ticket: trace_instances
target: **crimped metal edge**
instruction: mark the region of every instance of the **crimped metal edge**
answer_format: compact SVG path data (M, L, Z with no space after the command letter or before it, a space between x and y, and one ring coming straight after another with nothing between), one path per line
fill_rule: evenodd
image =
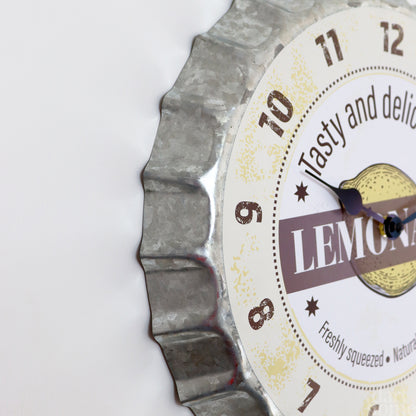
M163 99L161 120L151 158L143 174L145 195L143 236L140 255L145 272L152 314L152 328L155 339L160 344L175 380L180 400L198 416L282 415L268 397L252 371L246 358L233 321L224 276L222 249L221 211L226 168L235 135L248 102L264 72L281 49L307 27L322 18L344 9L364 5L386 5L411 8L406 0L333 0L329 1L299 0L235 0L230 9L212 29L196 38L189 58L173 88Z

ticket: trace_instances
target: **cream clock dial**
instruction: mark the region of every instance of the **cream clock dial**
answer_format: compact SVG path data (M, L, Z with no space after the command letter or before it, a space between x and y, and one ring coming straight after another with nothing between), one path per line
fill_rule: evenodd
M289 11L279 2L269 7L285 16L285 24L280 17L285 45L275 45L272 59L266 52L262 55L266 63L254 62L259 76L246 75L247 89L230 109L234 117L223 121L216 115L216 122L225 126L219 151L211 149L217 156L193 156L199 165L209 167L197 180L203 191L182 171L171 189L167 177L162 187L153 192L166 192L167 203L180 218L192 216L207 226L197 229L208 238L204 244L180 252L191 241L199 240L191 219L180 224L181 232L192 237L170 244L170 254L156 255L167 243L153 239L153 256L147 255L148 276L159 273L158 282L181 274L182 294L199 298L185 314L182 307L174 306L176 317L184 312L182 327L164 323L164 329L182 331L181 343L190 337L189 360L194 371L194 359L215 367L216 374L228 374L213 388L202 384L192 393L206 404L207 414L245 414L371 416L416 415L416 288L416 162L416 19L409 6L392 8L387 2L323 2L321 6L295 1ZM220 355L231 357L231 366L217 364L214 351L195 356L193 336L223 338ZM194 116L201 119L200 129L211 128L204 114L215 108L221 113L225 107L206 93L202 107L195 106ZM180 79L196 95L201 82ZM219 93L224 97L240 86L234 80ZM146 214L155 216L160 208L156 198ZM241 410L244 395L250 396L251 410ZM215 282L215 296L206 288L204 278ZM242 403L230 400L230 391L241 393ZM298 30L288 28L297 12ZM199 275L197 281L185 280L185 273ZM197 366L202 373L189 375L200 381L206 369ZM254 9L235 8L234 13L251 13ZM193 144L180 142L182 152ZM207 199L203 213L198 203ZM199 393L212 397L204 402ZM187 328L187 322L203 315ZM170 270L161 270L163 260ZM184 101L185 110L193 100ZM203 150L206 144L196 139ZM243 41L250 43L248 32ZM238 62L232 71L240 71Z

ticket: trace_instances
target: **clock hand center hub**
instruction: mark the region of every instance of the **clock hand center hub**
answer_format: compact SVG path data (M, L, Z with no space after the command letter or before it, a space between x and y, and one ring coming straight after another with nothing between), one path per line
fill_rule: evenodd
M386 235L388 238L393 240L398 238L403 230L403 223L401 219L397 216L393 215L394 216L388 216L385 220L382 226L382 233Z

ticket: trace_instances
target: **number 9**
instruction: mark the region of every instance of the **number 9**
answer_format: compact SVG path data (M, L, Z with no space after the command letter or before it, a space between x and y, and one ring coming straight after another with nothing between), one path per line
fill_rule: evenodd
M245 225L251 223L253 219L253 213L256 212L256 220L258 223L262 222L262 209L257 203L253 202L246 201L242 201L236 206L235 213L236 220L241 224ZM245 216L243 213L246 209L247 213Z

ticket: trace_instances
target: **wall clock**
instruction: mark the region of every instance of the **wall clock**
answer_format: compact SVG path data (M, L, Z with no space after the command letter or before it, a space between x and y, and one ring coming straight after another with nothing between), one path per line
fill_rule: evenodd
M146 273L152 313L153 334L162 347L176 383L180 399L198 415L215 415L410 416L416 414L416 282L416 169L416 11L405 1L329 1L239 0L209 32L196 38L190 58L175 85L163 100L162 117L152 156L144 173L145 192L144 235L140 254Z

